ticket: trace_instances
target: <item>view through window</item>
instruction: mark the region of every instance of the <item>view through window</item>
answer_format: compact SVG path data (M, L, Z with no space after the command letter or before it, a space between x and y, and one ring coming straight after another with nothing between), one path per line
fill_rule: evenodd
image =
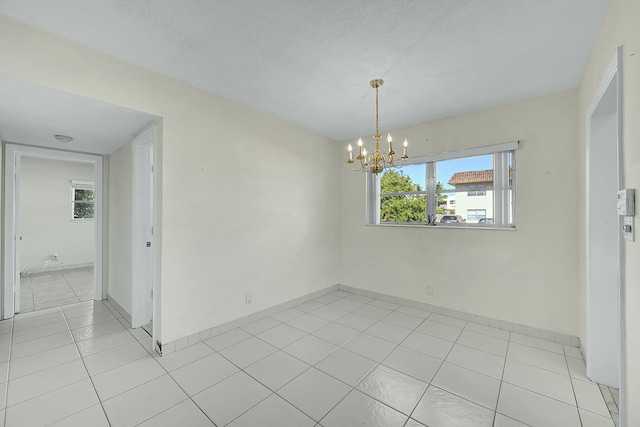
M369 203L376 211L370 223L379 224L471 225L495 227L514 227L515 191L513 183L513 173L515 169L515 142L452 153L446 153L413 159L413 163L399 169L390 169L372 179L374 191L368 191L369 197L376 197L378 202Z

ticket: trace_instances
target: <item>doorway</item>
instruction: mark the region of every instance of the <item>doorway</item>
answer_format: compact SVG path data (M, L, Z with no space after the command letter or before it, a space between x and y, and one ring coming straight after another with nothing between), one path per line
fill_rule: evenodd
M624 352L621 337L623 324L621 311L624 285L621 273L622 269L623 249L621 234L622 220L616 213L617 191L622 187L621 153L620 149L622 140L621 111L621 47L613 61L587 114L587 149L586 252L587 305L586 358L587 376L593 381L624 390L624 385L620 383L624 377L621 373L621 356Z
M28 159L69 162L89 165L93 168L94 202L94 216L90 232L93 237L92 247L94 258L93 272L86 272L91 276L94 287L92 292L87 295L86 289L81 292L88 299L102 300L102 157L99 156L9 144L5 144L5 170L4 243L4 265L2 315L4 319L11 318L15 313L20 311L21 303L21 284L20 275L23 265L21 261L22 233L20 210L22 167L23 160ZM34 268L42 262L41 266L52 267L57 267L65 260L60 258L61 253L54 249L49 249L43 260L32 263ZM71 182L68 197L69 205L71 210ZM81 286L76 283L78 290Z
M93 274L94 264L94 234L93 225L95 201L94 165L90 163L55 160L26 156L21 156L18 218L19 225L20 293L16 295L16 312L25 313L95 299L95 290Z

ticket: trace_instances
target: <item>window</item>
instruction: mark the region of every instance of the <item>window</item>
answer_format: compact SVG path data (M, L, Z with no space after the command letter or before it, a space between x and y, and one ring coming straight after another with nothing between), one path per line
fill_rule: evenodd
M471 226L486 226L498 228L515 228L515 154L518 142L512 142L454 152L416 157L409 160L407 165L401 169L391 169L377 175L369 173L367 177L367 224L377 225L382 224L428 225L433 226L441 225L466 227ZM457 221L449 220L453 216Z
M477 222L482 219L486 219L486 209L468 209L467 212L467 221L472 222Z
M88 181L71 180L71 221L84 221L93 219L95 211L95 199L94 201L95 183Z
M467 192L467 196L485 196L486 194L486 185L482 184L479 184L475 185L468 185L467 187L468 191Z

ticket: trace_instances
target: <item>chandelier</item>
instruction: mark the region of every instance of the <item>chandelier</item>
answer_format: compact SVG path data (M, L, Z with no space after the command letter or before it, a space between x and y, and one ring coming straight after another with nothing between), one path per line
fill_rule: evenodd
M370 86L376 90L376 114L375 116L376 132L373 137L375 140L375 149L372 153L368 154L361 138L359 138L357 144L359 148L359 153L355 161L353 158L353 148L351 144L348 145L348 151L349 157L347 161L353 171L358 171L371 172L376 174L380 173L389 168L398 168L403 166L394 163L394 155L396 154L393 150L393 141L389 132L387 136L388 146L388 152L380 152L380 140L381 136L379 132L378 115L378 89L385 82L381 79L375 79L370 81ZM406 137L403 146L403 154L400 159L404 160L408 159L407 151L408 143ZM355 167L353 166L357 159L360 164Z

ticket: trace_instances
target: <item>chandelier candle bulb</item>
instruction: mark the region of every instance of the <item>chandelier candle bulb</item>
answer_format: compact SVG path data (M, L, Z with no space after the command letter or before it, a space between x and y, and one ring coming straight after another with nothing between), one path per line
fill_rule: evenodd
M352 155L352 147L350 143L348 146L348 152L349 156L348 163L353 163L354 161Z
M408 157L407 152L408 142L406 138L405 139L403 145L403 154L402 158L405 159L409 158Z
M392 136L388 132L387 138L389 146L389 154L391 154L393 153L392 142Z

